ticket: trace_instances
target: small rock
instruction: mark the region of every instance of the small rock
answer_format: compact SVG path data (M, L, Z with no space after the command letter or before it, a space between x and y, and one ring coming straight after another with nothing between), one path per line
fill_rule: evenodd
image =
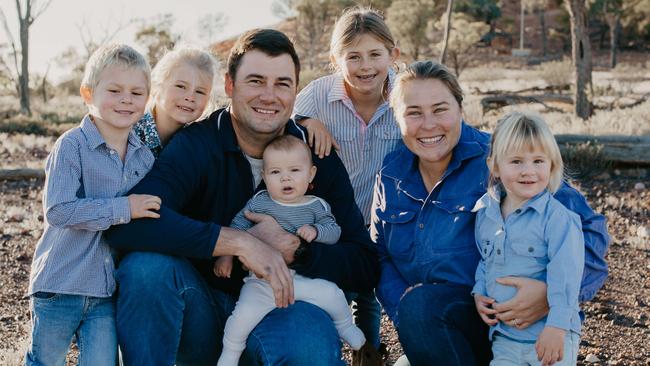
M634 189L638 191L642 191L646 189L645 185L643 183L639 182L634 185Z
M585 359L586 362L591 363L599 363L600 361L600 359L596 356L593 354L588 354Z
M639 226L636 231L636 233L637 237L642 238L646 238L650 237L650 229L646 226Z

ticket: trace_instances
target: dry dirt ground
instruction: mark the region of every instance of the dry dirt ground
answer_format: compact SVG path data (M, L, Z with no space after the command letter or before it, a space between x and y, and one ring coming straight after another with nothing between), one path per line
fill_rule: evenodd
M608 257L610 268L610 278L593 301L582 305L587 317L584 327L578 365L596 364L605 365L650 365L650 232L650 176L648 171L641 171L633 178L620 176L614 173L604 175L597 179L576 182L595 209L608 217L612 241ZM41 233L42 217L40 201L43 181L20 181L16 182L0 182L0 218L2 222L0 229L0 338L0 365L20 365L27 342L29 323L28 300L25 295L34 246ZM389 345L391 364L401 353L396 334L385 316L382 325L382 339ZM344 354L349 361L349 351Z

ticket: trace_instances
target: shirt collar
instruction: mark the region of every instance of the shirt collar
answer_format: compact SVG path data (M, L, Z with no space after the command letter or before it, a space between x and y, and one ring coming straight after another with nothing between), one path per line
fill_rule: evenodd
M93 150L100 146L100 145L105 144L105 140L102 136L94 123L91 118L89 114L84 116L81 122L81 130L83 133L90 149Z
M332 86L328 94L328 103L339 101L348 100L350 99L345 88L345 83L344 78L341 72L334 73L334 81ZM395 71L392 68L388 68L388 95L392 91L396 75Z
M471 212L476 212L483 208L487 209L486 213L490 216L497 217L495 216L501 217L500 202L503 195L501 186L499 185L488 190L476 203ZM522 213L530 208L539 213L543 213L551 196L550 192L546 189L529 199L520 209Z

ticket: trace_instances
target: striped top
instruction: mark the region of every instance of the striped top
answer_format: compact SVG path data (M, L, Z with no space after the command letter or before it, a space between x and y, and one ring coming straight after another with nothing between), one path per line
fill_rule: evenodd
M377 109L367 125L356 111L351 99L346 93L343 76L338 72L315 80L310 83L298 94L294 108L295 119L314 118L323 122L339 145L341 149L338 153L346 168L355 194L355 200L364 217L365 223L369 225L373 189L376 173L380 170L384 156L402 143L400 131L391 108L386 100ZM395 76L394 72L389 70L389 89L391 91Z
M293 234L303 225L312 225L317 229L318 235L314 241L325 244L334 244L338 242L341 233L341 229L337 223L332 213L329 205L322 199L315 196L304 196L307 198L306 202L295 204L288 204L279 202L272 199L266 190L262 190L250 199L245 206L235 217L232 221L231 227L236 229L245 230L253 226L252 222L245 218L244 211L248 211L270 215L274 218L283 229Z
M58 139L48 157L45 165L46 179L43 197L44 217L44 231L36 246L31 272L28 295L41 291L99 297L110 297L115 290L114 265L109 247L102 237L102 231L113 225L128 223L131 219L128 198L123 196L138 182L143 178L153 165L154 157L133 132L129 134L126 157L123 164L117 152L108 146L93 122L87 115L78 127L71 129Z

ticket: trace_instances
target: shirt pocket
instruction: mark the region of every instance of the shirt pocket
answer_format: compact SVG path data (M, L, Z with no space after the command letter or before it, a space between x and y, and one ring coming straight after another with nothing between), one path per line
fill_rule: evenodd
M515 255L514 261L511 261L516 272L512 275L529 276L535 278L539 278L540 274L544 272L548 263L548 259L545 246L532 244L527 242L514 242L512 245L512 249Z
M469 191L466 196L461 197L447 198L442 200L434 201L434 205L438 208L438 212L432 222L436 227L436 244L433 250L437 252L442 252L455 251L461 249L476 248L476 243L474 233L474 227L476 214L471 211L477 199L477 195Z
M398 260L410 261L413 256L413 246L414 240L413 227L413 223L415 216L415 212L411 211L388 210L377 212L378 218L384 222L384 238L387 249L391 257Z

